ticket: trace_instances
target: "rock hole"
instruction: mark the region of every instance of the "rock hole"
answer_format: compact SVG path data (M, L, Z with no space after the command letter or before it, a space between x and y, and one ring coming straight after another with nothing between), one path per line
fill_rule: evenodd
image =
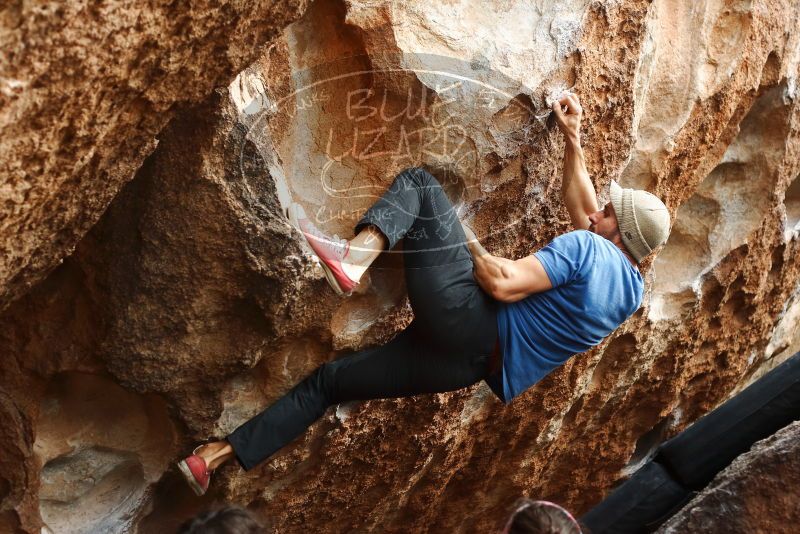
M784 263L784 255L786 247L786 244L781 244L772 251L771 258L771 264L769 274L768 276L771 284L776 286L780 277Z
M716 368L720 370L730 369L730 363L729 353L726 351L722 351L715 355L714 360Z
M767 60L764 65L760 82L761 86L773 85L778 83L780 77L781 63L781 57L773 50L768 56Z
M787 222L786 226L787 232L792 232L797 233L800 229L800 201L800 174L792 182L785 193L784 202L786 212Z
M9 481L5 479L0 479L0 501L3 501L10 493L11 489L11 485Z
M653 457L657 448L661 443L672 421L672 417L666 417L660 421L651 429L639 437L636 443L633 453L624 470L625 474L635 472L651 458Z
M721 311L721 316L731 318L737 326L745 326L754 311L754 307L748 301L747 293L744 289L746 282L743 276L739 275L729 286L726 295L726 299L722 306Z
M529 138L530 130L534 125L535 107L530 97L526 94L519 94L514 98L503 108L496 112L492 118L492 125L495 135L502 137L505 142L512 141L522 142Z
M584 397L580 396L572 405L568 411L565 415L562 421L562 428L567 428L571 426L574 422L584 403Z
M719 282L715 277L707 277L701 287L702 298L701 303L702 308L706 315L710 315L718 310L721 302L726 292Z

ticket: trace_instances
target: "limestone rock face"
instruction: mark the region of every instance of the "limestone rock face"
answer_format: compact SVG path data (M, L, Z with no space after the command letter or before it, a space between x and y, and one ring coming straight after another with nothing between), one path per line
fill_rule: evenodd
M146 160L102 161L139 170L128 184L102 193L115 200L62 264L0 315L0 384L0 530L115 525L145 532L166 531L212 502L234 501L260 513L277 532L486 532L501 527L510 504L522 494L559 501L580 514L645 461L661 440L674 434L797 350L800 301L797 224L800 219L799 7L789 0L679 2L654 0L429 4L353 1L314 2L222 90L197 89L197 103L158 118L158 146ZM246 475L232 465L215 474L212 492L196 500L167 465L203 437L224 435L286 391L323 361L388 340L412 319L404 288L401 248L381 255L361 292L342 300L328 288L321 269L283 213L290 201L299 202L324 230L348 237L360 215L405 167L430 167L491 253L516 258L529 254L571 226L560 199L564 139L546 120L553 97L570 87L585 107L581 141L601 202L613 177L625 186L646 188L663 198L674 216L673 234L661 254L641 267L648 285L642 308L598 347L573 359L506 407L482 384L449 394L341 405L331 409L301 438ZM135 440L88 431L75 441L76 428L115 427L115 421L150 429ZM65 203L98 194L96 183L84 182L70 190L52 190ZM280 9L273 19L261 11L252 26L278 28L288 21ZM56 424L54 413L83 405L73 427ZM90 404L108 396L128 400L113 410ZM139 138L114 131L115 148ZM64 221L76 238L89 228ZM11 257L34 258L24 243ZM85 502L80 516L63 504ZM44 249L55 251L61 242L48 240Z
M660 534L691 532L726 533L771 532L792 532L800 517L800 508L797 504L800 494L800 421L789 425L772 436L755 444L750 451L742 455L723 471L696 497L659 529Z
M201 2L188 5L167 3L151 5L119 0L97 4L89 1L32 3L13 0L0 11L0 152L0 178L3 207L0 232L0 309L29 289L69 253L157 144L156 136L173 115L176 107L202 101L214 87L227 85L236 73L261 54L262 45L302 13L306 0L279 2Z
M175 452L175 432L162 402L154 398L140 398L106 378L91 374L67 373L54 380L43 397L38 421L34 451L42 464L39 495L42 520L54 532L86 531L95 532L120 532L132 530L146 507L153 485L161 476Z

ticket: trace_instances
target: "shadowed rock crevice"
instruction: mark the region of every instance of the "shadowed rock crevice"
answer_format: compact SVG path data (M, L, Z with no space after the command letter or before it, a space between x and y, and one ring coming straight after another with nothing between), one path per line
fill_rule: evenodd
M800 176L797 176L790 184L785 193L784 200L784 204L786 212L786 229L787 237L795 235L798 231L797 226L800 221Z
M653 457L658 447L664 439L667 433L668 429L672 426L673 422L671 417L667 417L658 422L654 427L646 432L637 439L634 451L624 470L625 474L629 475L634 473Z
M304 317L314 316L313 306L299 308L295 291L305 280L296 276L303 266L296 261L298 249L276 200L276 190L264 162L251 142L223 92L205 105L182 113L163 134L162 144L110 209L93 233L92 249L88 252L108 289L105 305L113 319L104 346L104 358L110 370L127 385L142 391L193 391L190 402L179 403L185 417L199 417L211 424L222 408L215 396L202 393L209 386L217 390L225 379L258 363L279 334L310 328Z

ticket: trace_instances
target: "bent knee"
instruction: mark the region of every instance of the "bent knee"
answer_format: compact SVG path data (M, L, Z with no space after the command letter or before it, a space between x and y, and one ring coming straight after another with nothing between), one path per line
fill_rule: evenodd
M425 186L440 185L437 178L422 166L406 167L399 175L419 186Z
M312 388L318 392L326 401L332 397L335 387L335 369L332 367L331 362L326 362L317 367L309 377L309 381Z

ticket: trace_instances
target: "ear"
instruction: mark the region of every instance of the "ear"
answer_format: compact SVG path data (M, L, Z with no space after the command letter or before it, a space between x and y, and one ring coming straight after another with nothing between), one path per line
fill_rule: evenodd
M624 243L622 239L622 234L617 220L615 219L614 229L611 236L610 235L611 240L615 242L619 242L627 251L627 247Z

